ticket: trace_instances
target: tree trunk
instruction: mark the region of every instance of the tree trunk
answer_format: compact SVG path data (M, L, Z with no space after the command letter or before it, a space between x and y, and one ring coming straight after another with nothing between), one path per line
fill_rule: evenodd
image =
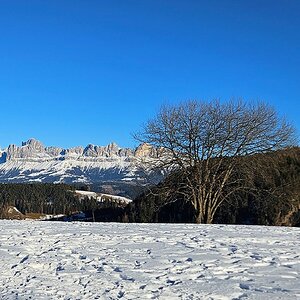
M204 214L200 212L202 211L197 211L195 217L195 222L198 224L213 224L213 215L210 213Z
M197 213L195 217L195 220L196 224L201 224L202 223L202 219L199 213Z

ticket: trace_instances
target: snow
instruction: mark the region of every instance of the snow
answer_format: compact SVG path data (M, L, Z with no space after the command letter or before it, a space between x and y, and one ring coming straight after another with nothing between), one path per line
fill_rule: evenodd
M75 190L75 193L89 198L89 199L92 198L97 198L98 196L99 195L95 192L87 191L79 190Z
M45 214L45 215L40 217L39 220L49 220L58 219L66 216L63 214Z
M133 201L132 200L128 198L120 196L108 194L103 193L99 193L88 191L79 190L75 190L75 193L84 197L88 197L90 199L92 198L97 199L98 202L102 202L107 198L109 198L114 201L120 202L126 204L127 204Z
M0 153L0 182L38 182L73 183L77 182L88 183L97 183L105 181L123 181L130 182L145 181L147 176L154 174L149 168L135 153L133 149L120 148L115 144L110 144L104 147L90 145L85 148L81 147L77 147L69 149L64 149L57 147L50 147L44 148L41 142L33 139L26 142L20 147L15 146L9 147ZM137 180L138 177L142 177Z
M115 201L121 202L127 204L131 203L133 200L126 197L118 196L109 194L99 193L100 197L100 201L102 201L106 198L110 198Z
M156 299L300 299L300 229L277 227L174 224L69 223L32 221L7 221L1 220L0 227L0 299Z
M77 158L69 157L62 161L54 158L50 159L35 158L25 159L20 158L0 163L0 181L20 182L20 179L31 181L40 181L43 176L45 181L48 181L52 178L59 177L63 182L66 178L74 182L84 182L86 183L91 182L91 176L96 172L109 175L116 170L125 174L120 174L121 179L130 175L126 174L131 171L131 168L135 168L137 161L133 157L130 161L125 157L104 158L100 157L95 158L91 157L84 158L78 157ZM102 178L99 174L98 181Z
M21 214L21 212L15 207L9 207L8 212L9 214L10 212L10 214L15 212Z

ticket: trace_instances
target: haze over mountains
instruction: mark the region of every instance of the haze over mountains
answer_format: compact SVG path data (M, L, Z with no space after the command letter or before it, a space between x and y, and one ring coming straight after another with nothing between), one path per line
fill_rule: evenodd
M116 143L111 143L106 146L98 146L90 144L84 148L82 146L66 149L58 147L46 147L39 141L35 139L29 139L20 146L10 145L5 149L0 151L0 182L42 182L65 183L83 183L90 184L110 181L133 182L144 183L150 173L143 162L148 159L157 156L156 150L147 144L142 144L135 149L125 148L120 148Z

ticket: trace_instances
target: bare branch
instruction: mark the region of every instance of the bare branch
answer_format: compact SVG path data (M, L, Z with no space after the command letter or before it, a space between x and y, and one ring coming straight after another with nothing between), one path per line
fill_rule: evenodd
M295 130L285 119L279 117L274 108L262 102L248 103L241 100L222 103L217 99L209 102L189 101L176 106L163 106L156 117L145 124L141 132L134 136L138 141L149 144L159 149L154 160L149 162L152 168L163 168L167 170L181 172L182 183L186 186L177 192L193 205L197 213L198 222L212 222L214 215L220 204L242 186L237 186L237 179L234 175L235 168L239 163L242 156L263 153L296 145Z

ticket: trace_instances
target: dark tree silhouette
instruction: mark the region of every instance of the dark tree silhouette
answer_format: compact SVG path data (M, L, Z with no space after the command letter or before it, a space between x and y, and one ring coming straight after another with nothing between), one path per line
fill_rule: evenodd
M163 106L156 117L146 123L141 132L136 134L135 138L139 141L157 147L159 159L153 160L152 168L166 168L179 171L184 180L176 193L181 193L183 198L192 204L196 213L196 219L198 223L212 223L215 214L220 205L234 193L245 187L234 174L235 167L243 156L259 153L264 153L275 150L287 148L296 144L294 127L287 122L277 114L274 108L262 102L254 103L247 103L241 100L222 103L216 99L209 102L189 101L176 106ZM166 198L173 199L167 195Z

